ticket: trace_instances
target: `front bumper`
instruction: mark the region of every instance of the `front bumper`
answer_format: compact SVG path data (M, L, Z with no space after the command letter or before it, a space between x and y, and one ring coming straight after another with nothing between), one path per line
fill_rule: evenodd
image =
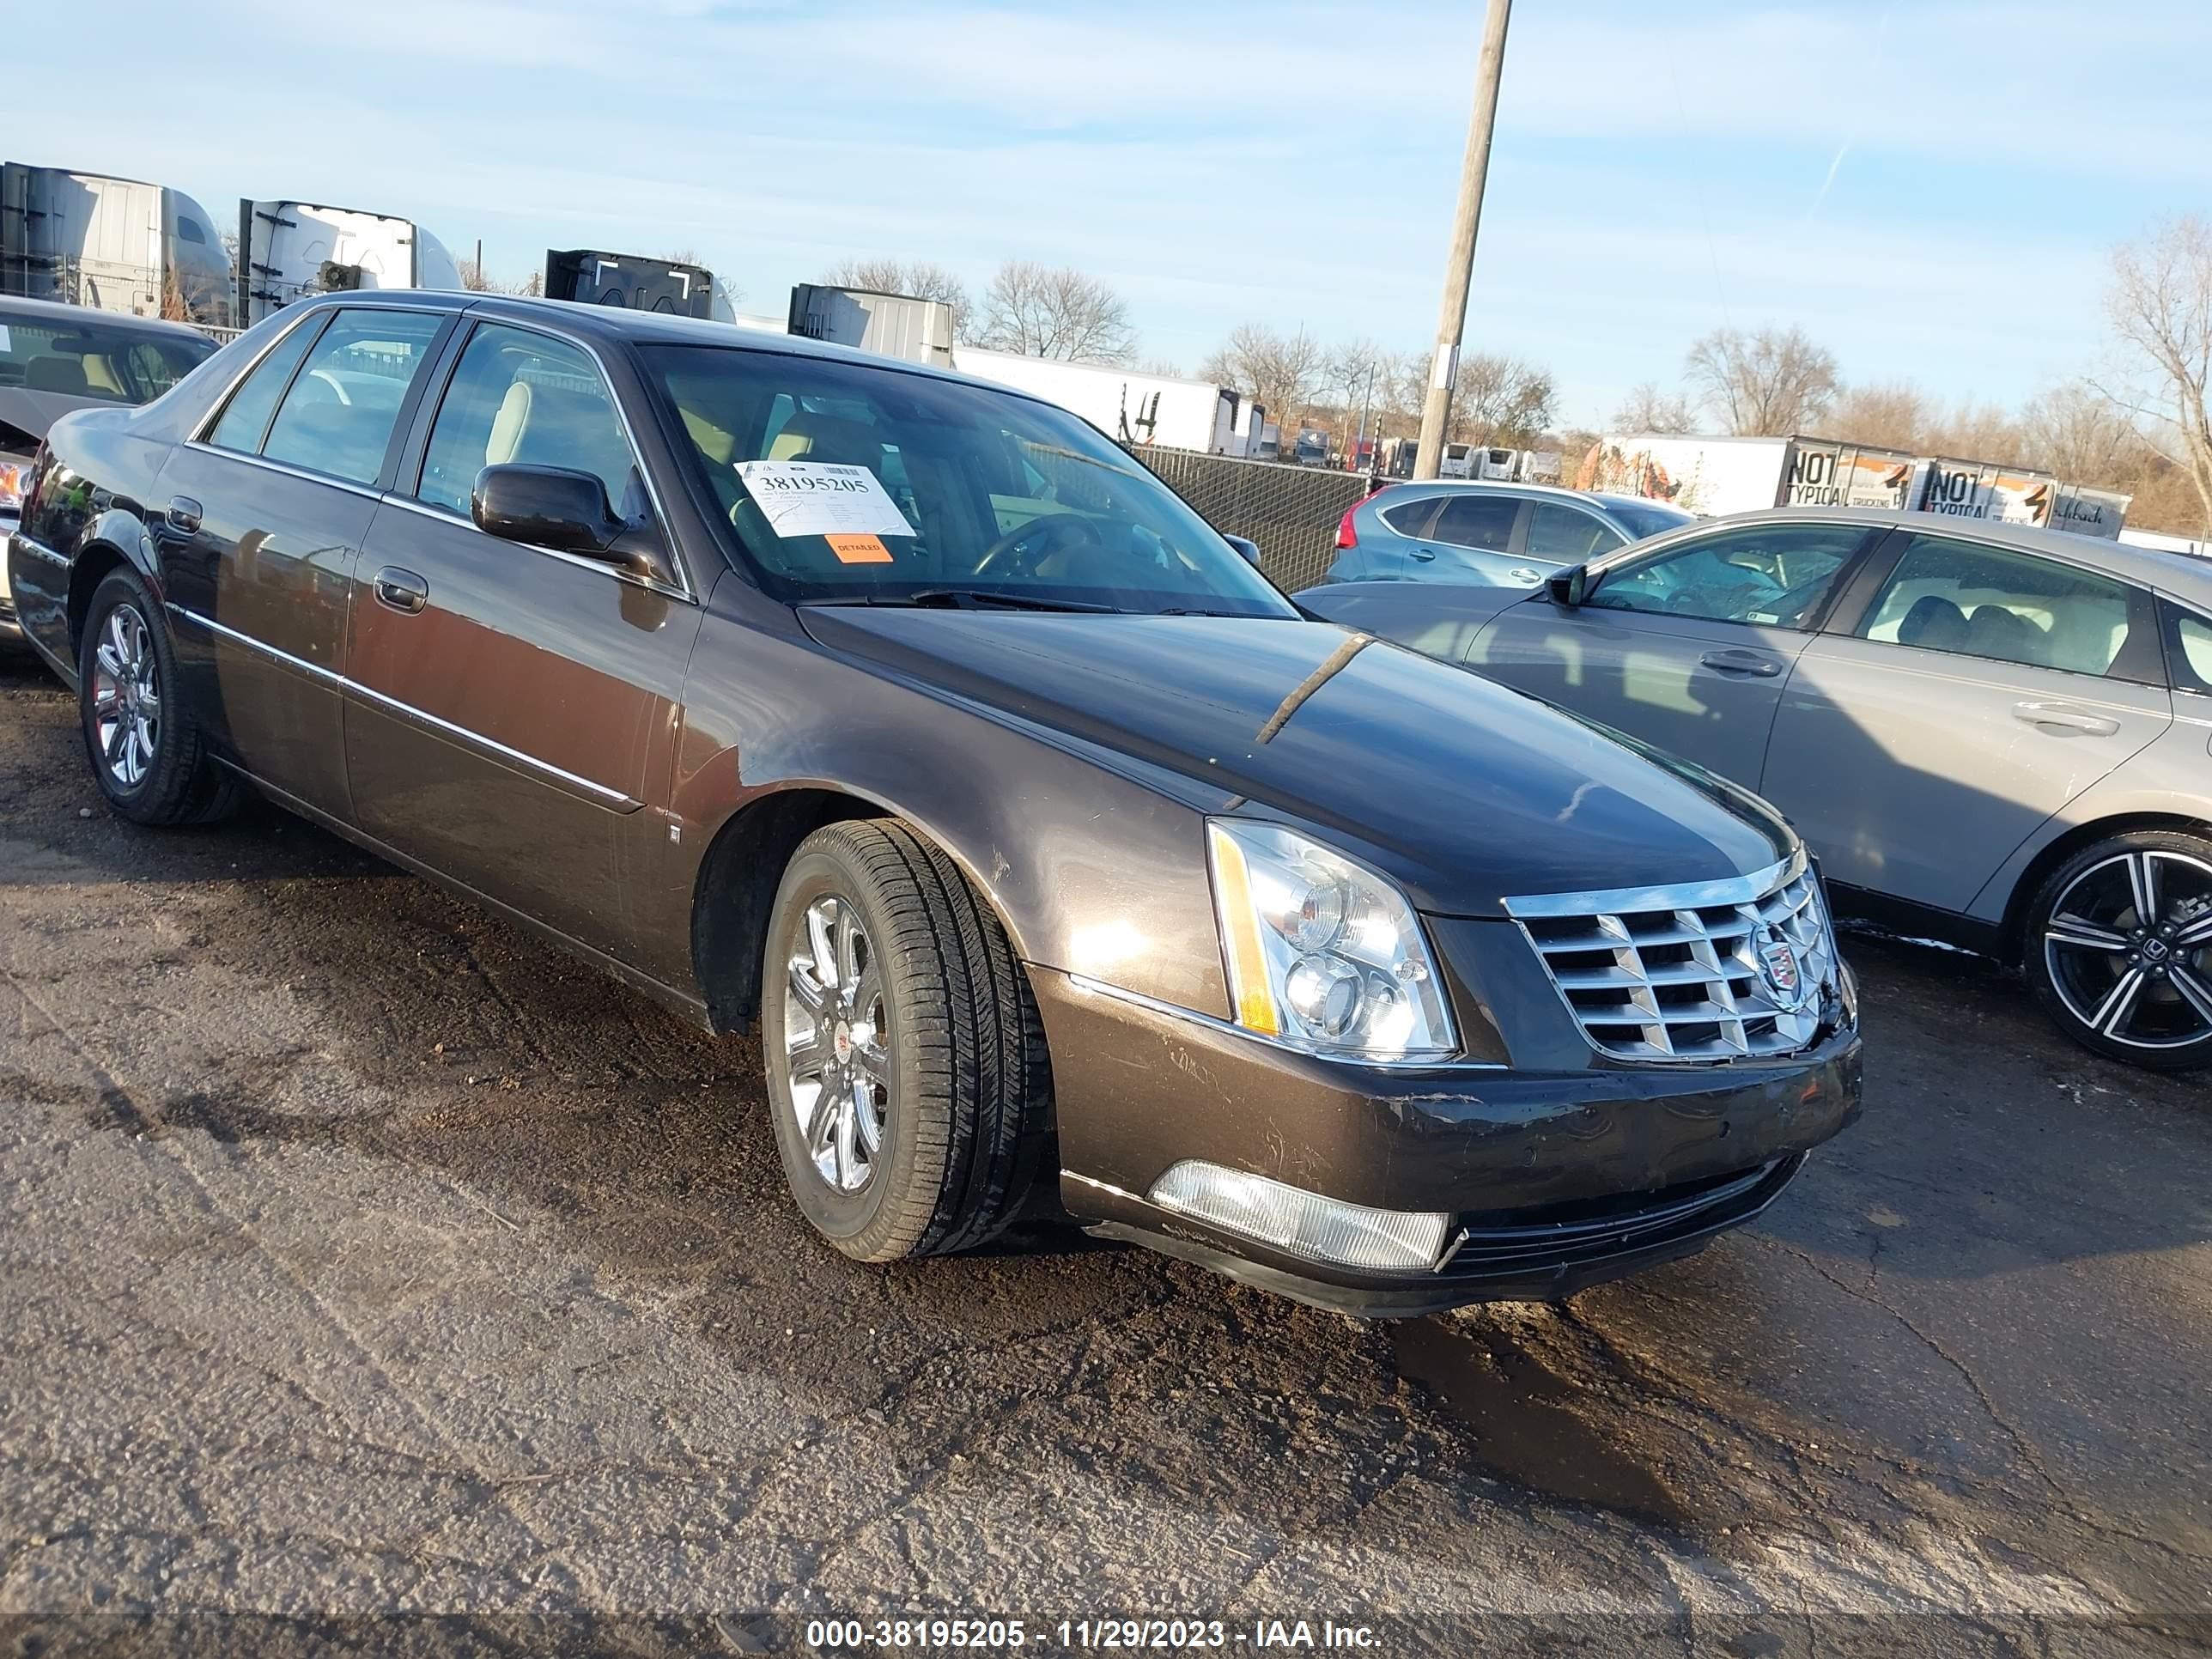
M1753 1218L1780 1194L1810 1150L1848 1124L1861 1109L1861 1046L1855 1027L1835 1031L1807 1053L1771 1061L1539 1071L1466 1064L1417 1068L1361 1066L1299 1054L1213 1022L1132 1000L1044 969L1030 970L1053 1054L1066 1208L1103 1234L1128 1238L1317 1305L1371 1317L1407 1317L1483 1300L1548 1300L1698 1249L1719 1232ZM1374 1209L1449 1213L1455 1251L1427 1272L1371 1272L1301 1258L1152 1203L1146 1195L1172 1164L1197 1158Z

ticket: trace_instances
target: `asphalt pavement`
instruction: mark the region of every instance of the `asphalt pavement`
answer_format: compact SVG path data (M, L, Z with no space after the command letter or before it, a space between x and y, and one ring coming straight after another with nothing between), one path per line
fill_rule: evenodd
M1151 1616L1232 1652L1306 1635L1385 1652L2151 1655L2207 1651L2212 1625L2212 1087L2112 1065L2072 1048L1978 959L1861 935L1845 944L1866 987L1867 1111L1758 1224L1686 1261L1573 1300L1373 1326L1305 1309L1152 1255L1044 1231L990 1255L877 1271L817 1244L784 1195L752 1042L710 1038L505 925L272 809L209 831L140 831L101 805L59 686L20 663L0 666L0 1651L741 1653L804 1645L809 1620L860 1620L861 1651L896 1650L895 1621L971 1619L1024 1621L1024 1653L1104 1644L1094 1620Z

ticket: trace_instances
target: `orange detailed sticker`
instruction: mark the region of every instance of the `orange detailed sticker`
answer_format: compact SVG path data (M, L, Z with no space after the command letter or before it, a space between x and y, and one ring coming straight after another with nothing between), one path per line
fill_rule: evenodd
M841 562L849 564L892 562L892 555L881 538L874 534L828 534L825 538L832 552Z

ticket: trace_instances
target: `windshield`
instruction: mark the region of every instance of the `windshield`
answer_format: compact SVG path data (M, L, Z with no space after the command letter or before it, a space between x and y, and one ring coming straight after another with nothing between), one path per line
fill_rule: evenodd
M789 601L908 602L917 595L1154 612L1181 611L1255 617L1295 617L1293 606L1141 465L1072 414L1009 393L893 369L755 349L650 344L641 354L683 420L697 466L769 589Z
M212 341L184 336L153 335L101 322L96 312L63 321L0 311L0 386L135 404L145 403L166 392L216 349Z
M1618 497L1606 498L1606 509L1614 520L1639 540L1693 522L1695 515L1680 508L1655 502L1637 501Z

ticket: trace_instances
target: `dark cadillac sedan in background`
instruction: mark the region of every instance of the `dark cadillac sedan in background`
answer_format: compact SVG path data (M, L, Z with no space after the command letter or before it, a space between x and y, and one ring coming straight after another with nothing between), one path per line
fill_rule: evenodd
M71 416L52 432L8 554L27 634L78 693L88 757L116 811L149 825L212 818L246 787L500 910L720 1031L760 1027L775 1132L798 1206L836 1249L872 1262L972 1247L1023 1214L1052 1211L1328 1306L1389 1316L1498 1297L1549 1297L1692 1249L1759 1212L1859 1106L1856 1000L1801 842L1755 798L1457 670L1302 615L1151 474L1073 416L1015 393L875 358L648 314L453 295L334 295L270 319L147 409Z

